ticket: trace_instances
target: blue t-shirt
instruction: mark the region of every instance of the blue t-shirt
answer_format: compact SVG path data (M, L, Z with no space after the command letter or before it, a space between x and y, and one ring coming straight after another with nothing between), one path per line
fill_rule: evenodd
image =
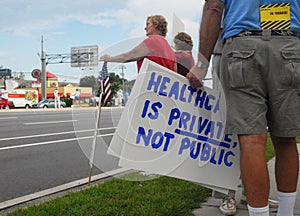
M224 29L222 37L223 40L232 36L240 33L241 31L246 30L261 29L260 22L260 11L259 6L268 4L285 3L290 3L291 25L291 29L300 29L300 0L221 0L225 5L224 13L223 24Z

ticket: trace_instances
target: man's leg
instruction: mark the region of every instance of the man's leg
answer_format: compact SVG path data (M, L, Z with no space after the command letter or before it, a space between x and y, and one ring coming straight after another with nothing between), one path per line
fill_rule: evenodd
M60 108L61 107L60 98L59 96L57 99L58 104L58 108Z
M293 211L295 203L298 177L299 167L299 163L298 152L296 144L296 138L282 138L271 135L271 137L275 150L276 155L275 168L275 173L279 197L279 202L278 215L284 215L286 216L293 215Z
M298 152L296 144L296 138L282 138L270 135L274 146L276 155L275 168L275 172L278 191L290 193L291 192L295 192L297 188L298 175L299 169L299 163Z
M260 208L268 206L268 200L270 183L269 182L269 177L265 155L265 150L267 138L267 134L257 134L253 135L239 135L239 139L241 152L241 168L242 180L246 190L247 198L248 205L254 208Z
M6 109L9 109L9 103L7 98L5 101L5 105Z

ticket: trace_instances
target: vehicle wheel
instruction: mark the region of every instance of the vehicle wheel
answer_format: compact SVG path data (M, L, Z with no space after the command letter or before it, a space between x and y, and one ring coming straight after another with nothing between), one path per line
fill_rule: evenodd
M27 103L25 106L25 109L29 109L30 107Z
M49 107L46 105L42 108L47 109Z
M61 104L60 108L64 108L63 104L62 106Z

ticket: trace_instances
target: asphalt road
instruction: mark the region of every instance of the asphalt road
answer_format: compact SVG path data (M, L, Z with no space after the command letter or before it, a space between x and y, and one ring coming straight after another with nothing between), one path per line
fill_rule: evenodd
M45 110L0 110L0 202L9 200L64 184L69 182L88 177L90 168L89 162L95 130L95 123L97 115L97 110L91 109L77 108L79 109ZM102 109L100 121L100 128L97 135L95 156L94 160L95 166L93 170L94 175L118 168L118 159L105 153L110 142L121 115L122 109L114 108L116 109Z

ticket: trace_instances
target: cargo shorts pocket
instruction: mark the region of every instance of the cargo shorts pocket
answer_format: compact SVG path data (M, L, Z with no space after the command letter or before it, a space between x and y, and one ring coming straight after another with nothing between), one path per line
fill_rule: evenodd
M230 52L226 55L228 59L228 70L229 88L232 89L237 88L241 88L247 86L252 83L254 76L254 74L251 75L251 68L253 68L253 60L250 58L254 55L255 51L256 50L237 50Z
M283 61L282 67L283 67L280 74L280 79L279 81L281 84L290 88L295 88L300 89L300 51L298 50L290 50L288 51L282 51L281 53Z

